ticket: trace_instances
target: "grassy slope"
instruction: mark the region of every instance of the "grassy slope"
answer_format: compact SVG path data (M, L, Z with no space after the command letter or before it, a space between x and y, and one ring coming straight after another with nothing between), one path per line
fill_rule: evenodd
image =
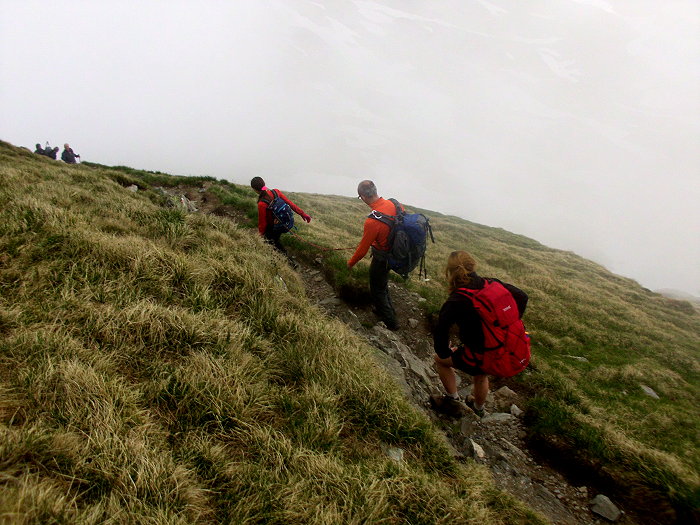
M481 275L497 277L522 287L531 298L524 320L533 338L534 366L537 371L525 380L535 390L527 415L534 435L578 452L588 460L617 471L616 477L668 494L683 506L700 506L699 492L700 450L698 446L698 407L700 403L700 316L690 303L667 298L643 288L633 280L614 275L601 266L569 252L548 248L533 240L502 230L416 208L431 217L436 241L428 250L428 270L433 279L428 283L412 281L408 285L429 299L429 310L436 311L444 297L442 273L448 253L461 248L475 254ZM317 222L303 228L301 235L321 245L339 247L354 244L361 234L362 219L368 209L355 199L291 194L306 211L319 217ZM640 385L652 387L662 399L654 399L643 392ZM344 274L337 262L344 257L331 255L335 273ZM586 363L570 356L586 357Z
M433 279L429 283L412 281L408 285L428 298L428 311L436 312L445 296L440 275L448 253L455 249L467 249L478 258L481 273L519 284L532 298L524 320L533 335L536 373L528 376L526 382L536 392L529 406L528 418L534 435L571 451L579 451L584 461L605 467L615 478L629 484L642 485L670 496L684 506L699 506L697 473L700 469L697 408L700 397L700 317L688 302L665 298L572 253L551 249L521 235L424 210L431 217L437 243L428 250L428 270ZM355 247L368 208L356 199L333 196L289 193L316 220L300 228L300 236L318 245L333 248ZM350 275L344 266L350 251L321 252L302 241L286 236L286 241L303 256L323 256L327 275L349 299L366 287L368 261L362 261ZM228 184L220 186L219 195L228 203L246 211L250 219L255 217L254 195L248 188ZM651 386L661 397L660 401L645 395L640 385ZM586 357L587 363L570 356Z
M537 523L537 517L492 488L487 471L474 464L456 465L426 419L409 407L384 373L373 364L368 348L340 323L328 319L307 303L298 277L254 235L227 220L163 208L156 191L128 192L118 183L173 184L173 177L151 173L134 180L128 169L111 170L83 165L67 166L0 143L0 393L0 514L2 522L136 523L247 522L308 523ZM397 466L381 453L381 442L404 448L407 461ZM225 187L226 196L234 200L240 189Z
M664 297L640 286L633 280L614 275L601 266L568 252L548 248L530 238L426 210L416 210L430 215L437 243L429 247L427 264L431 282L410 281L407 285L428 298L427 310L437 312L445 295L441 273L448 254L455 249L466 249L475 255L480 264L480 273L513 282L528 292L531 302L524 319L533 337L535 372L524 381L536 392L527 410L533 435L581 455L583 460L601 466L619 480L632 485L642 485L668 495L686 507L699 507L700 455L697 408L700 402L700 316L689 303ZM333 248L355 247L368 208L356 199L335 196L288 193L315 219L310 225L300 226L300 237L317 245ZM363 261L349 274L344 264L351 251L322 251L287 235L286 242L302 256L323 256L327 275L348 298L366 288L368 261ZM250 219L255 217L254 196L249 188L224 183L218 191L224 201L246 211ZM652 387L662 398L657 400L645 395L641 385ZM587 363L570 356L586 357ZM400 192L387 195L401 198Z

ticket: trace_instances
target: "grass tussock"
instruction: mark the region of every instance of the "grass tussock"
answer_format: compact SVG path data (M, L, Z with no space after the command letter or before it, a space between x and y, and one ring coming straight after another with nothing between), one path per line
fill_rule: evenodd
M301 282L283 259L240 224L163 207L154 186L174 186L184 181L164 174L86 164L71 166L51 162L3 143L0 147L0 193L6 203L0 214L0 517L14 523L441 523L541 523L537 516L493 489L486 470L473 464L457 465L427 420L411 408L371 358L368 348L341 324L328 319L307 303ZM404 448L407 461L396 465L381 452L383 442ZM230 184L217 183L222 193L241 201L249 193ZM141 189L136 194L123 189L132 183ZM203 177L194 183L215 182Z

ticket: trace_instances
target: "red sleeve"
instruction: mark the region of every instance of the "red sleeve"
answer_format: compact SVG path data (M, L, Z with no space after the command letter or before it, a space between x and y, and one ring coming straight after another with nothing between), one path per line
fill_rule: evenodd
M259 234L264 235L267 225L267 210L268 204L262 201L258 201L257 205L258 207L258 226Z
M290 200L278 189L274 190L276 191L279 197L283 199L286 203L290 205L291 209L296 213L301 216L305 215L304 211L300 208L294 203Z

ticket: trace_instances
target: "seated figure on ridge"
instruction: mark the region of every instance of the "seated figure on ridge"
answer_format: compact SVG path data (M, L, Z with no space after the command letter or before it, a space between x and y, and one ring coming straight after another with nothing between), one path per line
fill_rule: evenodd
M51 148L47 142L47 144L43 151L44 151L44 155L54 160L56 160L59 149L58 147Z
M80 155L76 154L70 147L68 143L64 144L64 149L61 155L61 159L66 163L71 164L76 164L76 158L80 158Z

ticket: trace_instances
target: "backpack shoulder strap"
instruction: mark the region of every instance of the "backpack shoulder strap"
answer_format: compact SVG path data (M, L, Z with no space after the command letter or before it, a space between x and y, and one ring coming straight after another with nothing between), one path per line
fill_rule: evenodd
M368 216L368 218L372 218L377 220L385 224L391 228L395 225L397 220L404 215L400 204L395 198L387 199L395 205L396 215L386 215L376 210L372 210L372 211Z
M484 286L479 289L473 289L464 287L455 290L458 294L463 296L467 298L476 306L477 301L481 305L483 305L483 300L478 296L483 292L492 284L492 280L487 278L482 278L484 282Z
M368 216L368 218L372 218L377 220L390 227L391 229L394 225L396 220L395 216L388 215L384 215L377 211L373 210Z
M474 300L476 293L480 290L473 289L463 288L459 288L455 290L456 293L469 299L472 301Z
M387 199L394 204L396 212L396 216L400 216L405 214L404 210L402 209L402 205L395 199L393 198Z

